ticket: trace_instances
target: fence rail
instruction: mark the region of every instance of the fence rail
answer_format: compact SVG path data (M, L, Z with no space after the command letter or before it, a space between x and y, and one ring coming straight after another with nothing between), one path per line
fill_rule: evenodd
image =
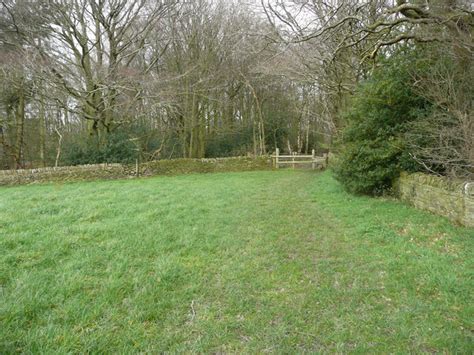
M311 155L299 155L295 153L288 155L279 155L279 148L277 148L272 156L274 168L278 168L282 165L292 165L292 168L294 168L298 165L303 164L311 164L311 169L321 168L321 169L326 167L328 162L328 155L323 153L323 156L316 156L314 148Z

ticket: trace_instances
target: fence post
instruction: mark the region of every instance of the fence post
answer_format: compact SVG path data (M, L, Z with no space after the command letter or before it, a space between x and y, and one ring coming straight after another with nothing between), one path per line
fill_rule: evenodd
M312 149L312 170L316 169L315 168L315 149Z
M295 157L296 153L294 151L292 154L292 168L295 169Z
M278 170L279 166L279 148L276 148L275 153L275 168L277 168Z

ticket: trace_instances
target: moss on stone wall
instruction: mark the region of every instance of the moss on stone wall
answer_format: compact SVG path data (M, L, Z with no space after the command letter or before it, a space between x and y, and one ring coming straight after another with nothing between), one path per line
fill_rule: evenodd
M417 184L426 185L454 192L458 192L464 186L465 182L461 180L450 179L445 177L438 176L425 174L421 173L415 173L409 174L405 172L401 174L401 179L408 179L413 182L416 182Z
M36 183L63 182L98 180L123 179L136 177L136 165L108 164L99 164L97 165L91 165L49 168L26 170L16 170L0 171L0 186L29 184ZM163 160L144 163L139 166L140 176L173 175L195 173L222 172L264 170L271 169L271 159L268 157L237 157L233 158L203 159L185 159Z
M414 174L403 173L395 184L395 188L401 199L413 205L418 208L430 211L437 214L447 217L453 221L468 226L474 226L474 194L472 190L473 183L464 182L441 177L418 173Z
M271 169L271 159L268 157L259 157L255 158L245 157L237 157L235 158L196 159L185 159L163 160L151 162L142 165L141 167L143 175L151 176L156 175L171 175L193 173L226 172L239 171L264 170Z

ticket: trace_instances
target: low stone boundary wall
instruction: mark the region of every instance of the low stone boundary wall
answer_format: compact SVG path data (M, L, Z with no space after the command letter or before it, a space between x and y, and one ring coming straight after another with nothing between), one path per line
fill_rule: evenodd
M402 173L396 184L396 188L401 199L413 205L418 208L430 211L437 214L447 217L451 220L470 227L474 227L474 182L469 182L455 181L445 178L420 173L412 174Z
M137 168L135 164L97 164L95 165L88 165L18 170L0 170L0 186L29 184L36 183L61 182L120 179L137 177ZM139 165L138 170L139 176L172 175L194 173L223 172L262 170L267 170L272 169L271 157L234 157L232 158L198 159L184 159L162 160L143 163Z
M99 164L95 165L88 165L44 168L15 170L0 170L0 186L5 185L16 185L47 182L59 182L78 181L102 179L106 179L127 178L124 167L120 164Z

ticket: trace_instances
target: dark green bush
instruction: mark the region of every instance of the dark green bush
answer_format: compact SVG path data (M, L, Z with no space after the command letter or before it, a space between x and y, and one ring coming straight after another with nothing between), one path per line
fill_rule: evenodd
M364 82L358 87L346 115L347 125L343 132L339 142L339 151L338 162L334 168L336 176L348 190L354 193L373 194L380 194L386 192L392 185L393 180L397 177L402 170L409 171L417 171L419 167L410 156L404 136L411 122L425 115L429 109L429 103L412 90L412 80L411 71L416 60L411 53L404 52L386 59L373 72L369 79Z
M205 156L210 158L219 157L240 156L245 154L252 149L252 132L251 127L243 127L239 129L228 130L209 136L209 137L206 143L206 151Z
M83 136L77 137L73 140L68 142L65 146L61 160L61 165L79 165L105 163L129 163L135 161L137 154L136 146L130 139L130 135L123 132L115 132L107 135L106 139L100 139L96 136Z

